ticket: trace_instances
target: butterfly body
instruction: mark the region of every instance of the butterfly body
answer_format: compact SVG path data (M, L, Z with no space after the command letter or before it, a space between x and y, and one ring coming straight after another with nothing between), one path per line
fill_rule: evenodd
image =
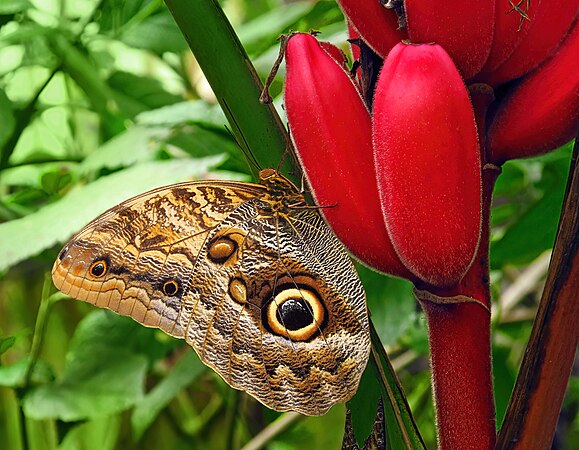
M369 354L368 320L363 289L348 255L315 209L307 209L304 197L291 182L270 169L261 172L261 184L218 181L189 182L154 190L124 202L101 215L82 230L65 246L53 268L53 280L58 288L73 297L132 317L144 325L159 328L176 337L185 339L196 351L204 363L213 368L231 386L244 390L269 407L281 411L292 410L311 415L323 414L334 404L349 399L355 391Z

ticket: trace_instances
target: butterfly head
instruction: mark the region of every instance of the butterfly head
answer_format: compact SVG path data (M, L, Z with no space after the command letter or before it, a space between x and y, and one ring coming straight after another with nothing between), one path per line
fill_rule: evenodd
M288 179L274 169L264 169L259 172L260 179L260 183L265 186L267 190L267 194L264 198L264 200L272 205L272 210L277 211L283 211L290 207L295 207L305 205L305 199L296 186Z

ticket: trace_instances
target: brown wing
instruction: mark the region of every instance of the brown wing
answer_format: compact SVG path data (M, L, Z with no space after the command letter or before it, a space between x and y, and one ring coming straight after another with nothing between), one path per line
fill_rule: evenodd
M53 267L52 276L54 283L58 289L74 298L130 316L144 325L159 328L171 335L183 338L183 333L178 319L180 308L180 292L183 288L184 280L190 278L199 253L205 243L208 233L242 203L263 194L265 188L256 184L219 181L203 181L176 184L151 191L128 200L108 210L85 227L65 245Z
M88 225L64 247L53 269L53 281L59 289L75 298L130 316L146 326L157 327L174 336L186 339L206 364L213 368L233 387L244 390L269 407L281 411L292 410L311 415L323 414L335 403L348 400L356 390L369 354L368 320L363 289L347 253L316 211L283 209L283 193L275 196L261 185L225 182L193 182L161 188L131 199L106 212Z
M368 322L364 291L349 256L315 210L292 210L287 214L264 215L267 205L258 198L243 204L210 233L207 245L201 250L195 272L195 281L183 295L181 318L186 340L194 348L205 363L216 370L231 386L246 391L270 408L280 411L292 410L309 415L323 414L336 403L348 400L355 392L368 358L370 346Z

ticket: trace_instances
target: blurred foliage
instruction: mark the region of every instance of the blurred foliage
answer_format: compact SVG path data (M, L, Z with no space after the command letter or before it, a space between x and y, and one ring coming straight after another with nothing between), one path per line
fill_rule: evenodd
M226 122L170 14L160 0L4 0L0 2L0 253L0 449L145 449L240 448L271 423L284 417L230 388L203 365L185 344L127 319L54 294L45 279L61 245L94 216L122 200L153 187L193 178L249 179L249 171L237 145L225 127ZM572 147L568 146L543 157L507 163L497 185L493 212L492 273L494 299L493 354L498 424L502 419L534 317L545 273L529 275L528 267L539 263L553 245ZM428 349L424 319L405 281L385 277L360 267L373 319L404 386L418 426L429 448L435 447L435 429L428 371ZM347 37L341 14L334 1L230 0L221 2L263 80L277 55L276 36L289 30L320 30L324 39L344 45ZM344 407L336 406L325 417L294 419L265 445L272 450L339 448L344 424ZM570 450L579 435L577 379L572 379L554 447ZM281 115L282 69L271 88ZM375 409L370 410L366 421L371 423Z

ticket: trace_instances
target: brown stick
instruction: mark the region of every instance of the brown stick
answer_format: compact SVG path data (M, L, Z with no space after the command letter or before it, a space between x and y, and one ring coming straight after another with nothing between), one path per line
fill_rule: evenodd
M558 232L545 287L531 335L505 417L504 424L500 432L496 449L513 449L536 450L550 448L564 395L570 374L579 337L579 328L577 321L579 314L579 271L578 236L579 220L578 205L579 199L578 138L575 145L569 176L566 194Z

